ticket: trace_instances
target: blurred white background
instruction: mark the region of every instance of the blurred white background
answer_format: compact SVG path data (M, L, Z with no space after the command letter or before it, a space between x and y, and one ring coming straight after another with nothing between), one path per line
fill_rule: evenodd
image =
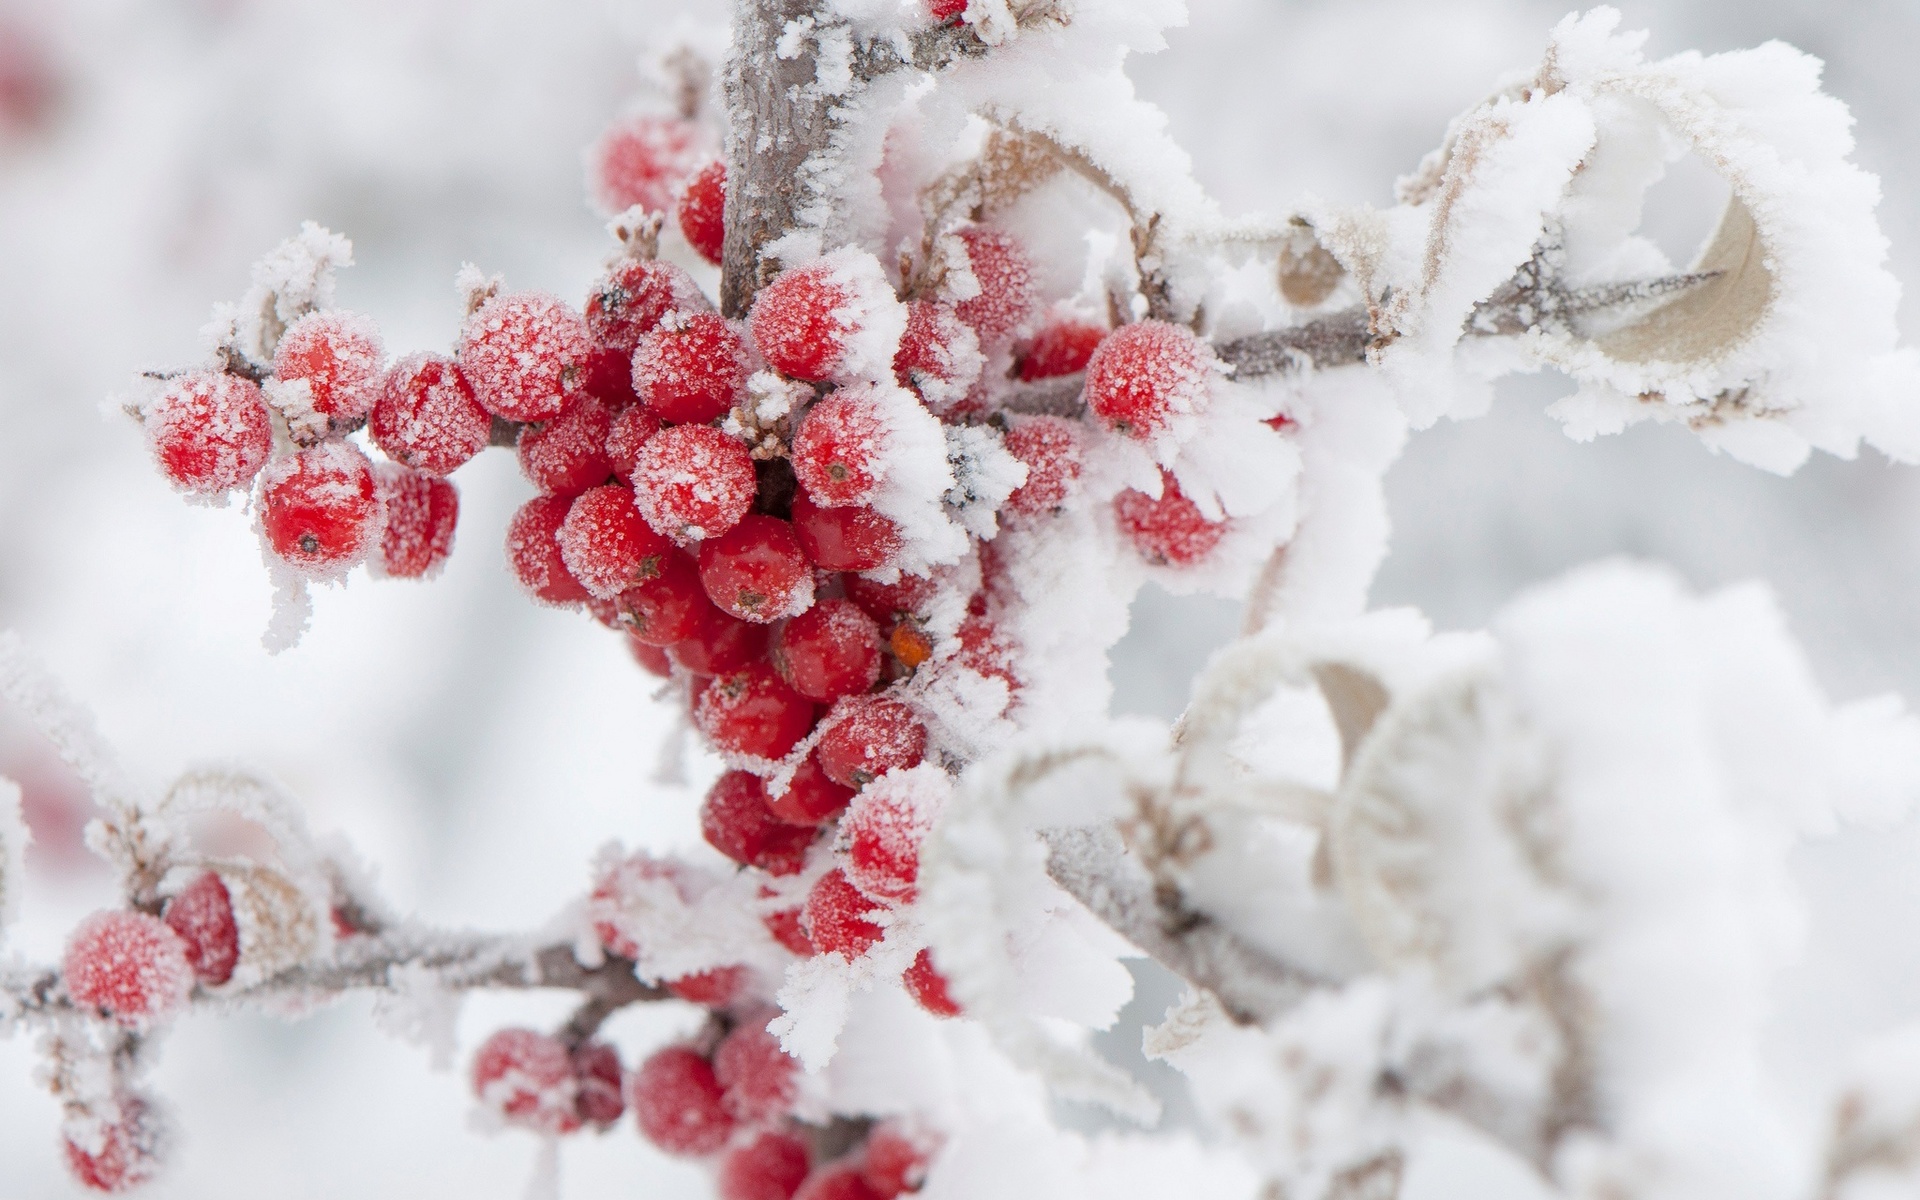
M241 513L184 506L149 466L136 429L112 410L136 371L192 359L210 304L242 292L251 260L310 217L352 236L360 264L342 277L341 303L376 316L393 351L444 347L458 317L451 279L463 260L578 299L594 275L606 236L582 193L580 150L638 87L637 56L684 21L724 18L722 0L410 0L0 0L0 106L13 45L50 72L50 102L0 134L0 613L96 713L139 776L158 786L188 763L236 757L276 774L305 800L316 828L347 834L398 906L442 922L509 928L536 924L584 886L590 854L607 839L694 847L696 793L651 782L673 720L612 634L524 602L502 566L498 531L530 490L505 454L463 468L460 547L439 581L323 590L304 645L276 658L259 648L270 595L254 535ZM1816 461L1784 481L1712 456L1682 430L1647 427L1586 447L1567 441L1541 410L1566 387L1547 376L1509 381L1488 418L1420 433L1389 480L1396 536L1374 600L1422 607L1443 627L1474 627L1523 585L1611 553L1664 559L1701 587L1757 576L1774 586L1822 681L1841 699L1893 688L1920 697L1920 476L1877 459ZM1533 65L1562 4L1524 0L1191 0L1192 24L1133 70L1229 212L1279 208L1304 195L1386 204L1393 184L1504 71ZM531 1138L472 1134L463 1076L429 1071L426 1052L379 1034L359 1000L301 1020L195 1017L167 1038L153 1080L174 1109L183 1140L160 1197L519 1196L535 1159ZM1780 37L1827 60L1827 88L1854 107L1861 163L1881 175L1896 275L1920 280L1920 184L1902 139L1920 113L1920 10L1907 3L1671 0L1620 5L1656 53L1726 50ZM1810 959L1783 1001L1778 1055L1815 1073L1841 1028L1872 1029L1920 1011L1912 954L1858 954L1877 939L1901 940L1920 912L1912 830L1891 837L1842 839L1802 857L1817 911ZM108 900L107 879L76 847L86 803L33 734L0 710L0 771L25 783L37 836L31 905L9 948L46 961L76 916ZM1195 667L1238 626L1233 605L1146 595L1113 669L1120 711L1176 715ZM0 1041L0 1199L70 1196L51 1102L35 1084L32 1044ZM656 1156L625 1126L565 1148L565 1195L702 1194L701 1172ZM470 1002L460 1027L467 1046L504 1021L557 1019L564 1001L514 996ZM1706 232L1700 181L1681 177L1663 192L1655 231L1680 243ZM693 1010L662 1006L620 1016L609 1031L632 1053L697 1020Z

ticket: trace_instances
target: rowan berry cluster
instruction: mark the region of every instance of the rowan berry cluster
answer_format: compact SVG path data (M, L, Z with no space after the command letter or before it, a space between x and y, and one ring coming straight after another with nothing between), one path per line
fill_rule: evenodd
M943 1019L964 1014L914 917L922 845L969 752L943 733L955 694L993 718L1017 712L1030 670L1019 636L1021 597L1004 583L999 534L1083 536L1089 514L1149 564L1177 569L1205 563L1230 526L1189 499L1163 466L1157 494L1087 482L1101 447L1160 461L1208 407L1213 353L1188 327L1146 318L1114 328L1044 293L1026 247L1010 231L967 220L938 229L922 259L891 273L867 252L849 246L785 265L738 316L723 315L688 268L660 256L658 235L670 212L694 259L719 264L726 240L726 171L689 121L653 115L619 122L592 151L592 187L623 246L576 310L558 297L475 282L453 352L388 357L371 320L308 302L253 357L228 344L215 367L171 377L140 412L160 470L183 492L210 499L248 488L268 551L302 577L326 582L365 562L379 576L429 576L450 553L459 499L447 476L486 447L511 445L536 494L508 522L505 557L518 582L540 604L582 610L619 634L639 664L677 689L695 727L727 764L699 814L706 841L754 881L765 943L740 961L647 982L710 1011L706 1033L628 1068L593 1032L497 1031L472 1063L474 1093L499 1122L553 1136L611 1127L629 1110L647 1139L670 1153L713 1158L726 1200L885 1199L917 1185L934 1142L903 1127L879 1126L823 1164L796 1112L796 1064L766 1027L778 1014L778 965L831 955L851 969L875 960L924 1011ZM222 879L208 871L158 915L109 913L76 933L67 973L76 999L140 1028L231 977L241 944ZM621 917L635 887L668 886L687 904L703 888L692 869L637 856L603 870L591 902L605 952L640 966L651 948ZM80 1175L101 1178L139 1139L111 1136ZM1073 403L1029 404L1023 389L1066 384ZM940 3L929 14L957 21L964 6Z

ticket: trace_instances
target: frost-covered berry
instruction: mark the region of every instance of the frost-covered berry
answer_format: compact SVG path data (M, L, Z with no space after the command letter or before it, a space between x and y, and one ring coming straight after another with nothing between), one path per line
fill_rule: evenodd
M579 1128L581 1121L577 1108L577 1083L572 1059L566 1046L555 1037L529 1029L511 1028L494 1032L476 1052L471 1073L472 1090L481 1103L507 1123L547 1134L566 1134Z
M807 559L821 568L838 571L873 570L888 565L900 551L901 543L897 526L888 518L870 507L855 505L828 507L818 505L803 491L793 497L791 512L795 534Z
M716 1075L725 1090L724 1103L737 1120L750 1125L785 1115L796 1096L795 1075L799 1064L781 1046L777 1038L760 1026L744 1024L737 1027L722 1040L714 1052L713 1063Z
M1117 329L1102 342L1088 363L1084 391L1089 408L1104 425L1122 435L1146 441L1159 437L1177 416L1197 411L1206 403L1210 354L1187 327L1156 320L1146 320Z
M661 419L643 404L636 403L619 411L613 418L606 441L605 451L612 471L622 481L630 485L638 458L647 441L661 430Z
M205 870L168 902L163 913L163 922L183 941L187 958L198 981L211 987L224 984L231 978L240 956L239 933L229 892L219 874Z
M393 464L381 464L376 473L376 486L384 514L379 571L392 578L423 578L435 572L450 554L458 515L458 493L453 483L437 475Z
M842 580L846 595L869 615L885 626L902 617L925 618L938 591L938 584L925 576L902 573L894 583L882 583L856 575L848 575Z
M800 695L828 705L842 696L866 692L878 679L881 661L879 630L873 621L854 603L840 598L817 602L812 609L786 622L775 636L770 658L781 675Z
M1020 680L1013 666L1017 647L985 616L973 615L964 620L956 631L956 637L960 644L960 651L956 658L959 664L981 675L1002 679L1011 691L1019 688Z
M821 766L830 779L857 790L886 772L918 765L924 757L927 735L925 726L904 703L885 696L865 696L846 699L834 709L833 724L822 737L815 751Z
M787 1133L767 1131L746 1144L731 1149L721 1161L717 1179L718 1200L790 1200L803 1183L810 1169L810 1150L803 1139Z
M113 1120L92 1124L85 1131L70 1128L64 1139L65 1156L71 1173L84 1187L110 1194L129 1192L152 1180L160 1169L165 1133L156 1110L142 1097L125 1093L115 1098L117 1112Z
M631 355L643 335L655 329L670 312L692 313L710 311L712 306L691 276L681 267L659 259L627 259L618 264L598 283L586 303L585 318L592 336L599 345Z
M638 642L663 648L695 636L700 632L712 608L692 559L681 551L670 550L661 557L657 574L622 592L616 599L621 623Z
M709 1062L691 1048L675 1046L654 1053L628 1079L628 1103L644 1136L660 1149L676 1155L701 1156L716 1153L727 1144L735 1124L723 1103L723 1091Z
M1006 499L1005 506L1009 512L1026 515L1048 512L1061 507L1081 472L1082 457L1078 432L1074 422L1055 416L1039 415L1022 418L1012 425L1004 437L1005 449L1028 468L1027 480Z
M809 940L819 953L838 954L850 961L860 957L883 937L884 930L868 918L881 912L881 907L851 884L841 870L835 869L820 877L809 892L803 918Z
M899 384L914 387L931 408L943 412L965 398L984 366L977 333L958 316L951 305L923 300L909 302L906 328L892 364Z
M509 522L506 543L506 555L509 566L518 581L536 599L548 605L567 606L584 603L591 595L570 572L563 558L557 535L569 512L571 501L563 497L540 496L523 505Z
M348 430L368 415L379 395L385 355L377 329L368 317L340 310L310 312L294 321L281 337L275 350L272 381L267 385L267 395L284 414L296 438L324 436L328 431Z
M382 511L370 462L354 444L331 440L269 463L262 473L260 496L260 524L272 553L307 575L323 578L336 577L367 556L380 532Z
M1018 240L1003 231L977 227L959 230L955 235L964 246L971 274L978 285L978 293L953 303L957 317L975 330L983 344L995 343L1018 330L1030 318L1035 302L1035 283L1032 263Z
M581 394L552 422L522 427L517 440L517 455L524 476L539 489L547 494L573 496L607 482L614 471L607 449L614 416L604 403L590 395Z
M720 430L706 425L682 425L662 430L647 441L638 454L632 475L637 505L649 524L657 531L683 545L722 534L733 528L752 506L758 487L753 461L746 447Z
M853 385L836 391L810 407L792 446L792 464L797 478L815 505L828 506L868 504L882 479L888 437L885 425L871 385Z
M688 242L707 262L718 266L722 261L725 227L726 168L725 161L713 160L693 174L681 194L677 206L677 217L680 229Z
M926 0L926 7L929 14L936 22L945 22L962 16L967 8L968 0Z
M778 760L810 731L816 711L813 704L787 686L767 663L761 662L729 675L714 678L699 692L694 711L695 724L723 752Z
M940 1017L947 1018L958 1016L962 1010L951 996L946 978L934 967L929 949L922 948L902 976L903 986L926 1011Z
M665 986L677 998L713 1009L722 1009L729 1006L742 995L748 980L747 967L734 965L697 972L667 981Z
M144 430L160 470L177 489L193 494L214 495L249 482L267 461L271 451L272 435L269 411L258 386L243 378L218 372L196 372L173 379L144 412Z
M852 314L854 295L848 285L835 274L832 264L823 261L785 270L758 293L748 317L753 342L768 362L779 372L791 378L811 382L825 381L832 376L845 354L849 339L857 330Z
M672 316L639 339L634 352L632 369L634 392L665 422L703 424L728 413L745 385L749 372L745 343L718 313L701 312Z
M634 502L634 492L623 486L610 484L590 489L574 499L556 537L568 571L592 595L610 599L635 585L658 574L672 547L643 520Z
M584 319L554 296L538 292L503 293L486 301L463 325L457 358L480 403L492 414L513 421L546 421L558 416L583 388L593 347Z
M620 119L603 132L589 153L589 188L598 206L609 216L638 205L652 212L666 212L686 177L700 161L697 130L690 122L671 115L638 115Z
M135 911L102 911L83 919L69 939L63 961L63 975L69 995L81 1006L104 1010L124 1025L139 1028L170 1015L185 1005L196 978L185 941L160 919Z
M925 1181L926 1170L938 1145L938 1139L917 1131L911 1133L897 1121L886 1121L873 1128L868 1136L861 1166L862 1177L883 1200L890 1200L904 1192L918 1190ZM920 959L927 957L923 949Z
M672 674L672 661L665 648L651 645L633 637L628 638L628 648L631 655L639 666L650 674L663 679L670 678Z
M861 790L839 822L840 863L850 882L869 896L892 903L910 903L916 896L920 848L945 797L945 791L922 778L929 772L909 772L889 777ZM933 776L943 782L946 776L933 770Z
M672 645L669 652L674 661L695 675L710 676L726 675L740 670L759 659L765 651L770 636L767 625L739 620L711 606L703 612L698 631L688 638Z
M477 454L489 444L492 417L478 401L469 382L454 360L440 355L416 354L400 360L385 375L368 421L368 434L374 445L395 462L441 475L449 474Z
M865 1181L856 1163L843 1162L822 1168L811 1175L795 1195L794 1200L881 1200Z
M1095 351L1107 335L1107 328L1068 316L1053 319L1043 326L1017 357L1017 372L1020 380L1027 382L1070 375L1084 370Z
M887 638L887 649L902 665L910 670L918 668L932 657L934 647L931 637L911 619L901 619L893 628Z
M769 912L762 917L762 923L772 938L791 953L799 957L809 957L817 953L804 929L802 908L796 907Z
M703 540L699 552L699 574L708 595L719 608L740 619L768 623L805 612L813 602L813 572L791 524L770 516L755 514L745 516L729 531Z
M1162 472L1162 496L1157 499L1130 488L1115 497L1113 504L1115 519L1123 535L1145 559L1153 563L1181 567L1204 561L1225 534L1226 524L1208 520L1168 474Z
M571 1054L572 1067L576 1085L576 1112L581 1122L605 1129L617 1122L625 1110L624 1073L617 1050L611 1045L601 1042L586 1042L574 1048Z
M769 812L777 819L791 824L813 826L825 824L843 811L855 793L827 777L814 757L810 756L800 764L791 778L785 791L778 796L769 796L767 803Z

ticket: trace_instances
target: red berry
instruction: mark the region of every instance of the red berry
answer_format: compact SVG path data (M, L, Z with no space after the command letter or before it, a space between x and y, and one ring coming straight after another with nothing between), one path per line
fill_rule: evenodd
M825 773L836 782L857 790L888 771L916 766L924 759L927 729L905 704L885 696L862 696L842 701L833 714L834 723L817 744L816 754Z
M934 967L929 949L923 948L902 976L903 986L926 1011L940 1017L947 1018L958 1016L962 1011L959 1005L952 999L946 978Z
M370 319L355 313L334 310L310 312L294 321L277 343L268 395L287 418L296 439L315 438L351 428L368 415L380 393L384 352L378 332Z
M260 521L269 546L276 555L305 574L321 578L336 577L368 555L380 530L382 511L371 466L363 453L350 442L328 441L272 462L263 470L260 497Z
M665 985L670 992L680 999L715 1009L721 1009L730 1005L740 996L748 981L747 967L732 965L691 974L668 981Z
M632 475L637 502L649 525L683 545L728 532L745 516L755 500L758 486L752 459L746 447L718 429L703 425L683 425L661 430L644 444L637 457Z
M384 515L380 570L392 578L421 578L436 572L450 554L458 513L458 495L453 483L439 476L393 464L383 464L376 470L376 485Z
M745 344L726 321L714 312L673 315L639 340L634 353L632 371L635 393L665 422L702 424L729 413L749 374Z
M494 415L513 421L546 421L558 416L583 389L593 348L584 319L552 295L536 292L504 293L488 300L465 321L457 358L481 405Z
M795 1195L794 1200L881 1200L865 1181L857 1165L843 1163L823 1168L811 1175Z
M239 933L228 889L217 872L204 871L168 902L163 915L164 923L178 935L184 944L187 958L197 979L208 986L225 984L232 976L240 955Z
M701 583L693 560L682 552L670 550L661 557L657 574L620 593L617 602L622 624L636 641L657 647L666 647L699 634L713 609Z
M106 1193L128 1192L150 1181L158 1172L165 1135L156 1113L144 1098L123 1093L115 1098L118 1111L113 1120L96 1125L80 1143L70 1131L63 1142L69 1169L78 1181L86 1187Z
M134 911L103 911L84 918L69 939L62 964L68 994L81 1006L105 1010L125 1025L136 1028L170 1015L185 1005L195 980L186 942L160 919Z
M636 663L649 673L660 678L670 678L672 673L672 661L664 648L648 644L634 637L628 637L628 648Z
M702 542L699 552L699 574L710 599L724 611L744 620L767 623L805 612L813 602L813 573L791 524L774 517L756 514L743 517L731 530Z
M810 891L804 907L804 923L810 942L821 953L835 953L851 961L860 957L883 937L884 931L867 917L881 911L880 906L853 886L838 868L820 877Z
M625 1111L624 1074L617 1050L613 1046L600 1042L587 1042L576 1047L570 1055L576 1084L576 1112L581 1122L605 1129L617 1122Z
M813 503L823 506L859 505L870 501L882 478L887 431L871 385L855 385L840 389L814 404L808 411L793 444L791 461L797 478Z
M904 1192L918 1190L924 1182L926 1169L933 1154L926 1138L911 1136L897 1122L889 1121L876 1126L868 1135L861 1171L866 1183L884 1200L890 1200ZM921 959L927 956L923 949Z
M557 535L571 508L571 500L562 497L540 496L530 501L519 509L509 523L506 546L508 563L518 581L534 598L548 605L565 606L584 603L591 595L570 572L561 553Z
M1226 524L1208 520L1193 502L1182 493L1172 476L1162 472L1163 493L1159 500L1130 488L1114 498L1115 517L1121 531L1143 557L1159 565L1190 566L1207 558L1226 532Z
M441 475L450 473L484 449L490 441L492 418L476 399L473 389L455 361L440 355L418 354L400 360L386 374L369 418L368 431L372 443L395 462Z
M607 215L617 214L637 204L655 213L667 211L687 175L699 161L696 129L691 123L674 116L639 115L618 120L603 133L590 152L589 186L596 202Z
M713 1154L726 1146L735 1124L723 1104L723 1091L708 1061L688 1047L669 1047L653 1054L629 1078L628 1102L642 1133L659 1148L671 1154L694 1156Z
M161 471L177 489L194 494L214 495L249 482L266 462L271 452L272 434L269 411L259 388L241 377L213 372L195 372L172 380L144 414L144 430Z
M830 704L839 697L866 692L878 679L881 661L879 630L872 620L851 601L831 599L817 602L810 610L788 621L775 636L771 658L782 677L800 694L817 702Z
M630 357L642 336L654 329L670 313L711 311L711 305L690 275L675 264L653 259L628 259L611 269L588 298L585 317L593 338L604 347L625 352Z
M706 802L701 804L701 833L710 846L743 866L755 866L770 876L793 876L806 865L806 849L814 844L814 830L784 824L766 809L766 785L755 775L732 769L709 788Z
M964 14L969 0L926 0L927 12L937 22L944 22L957 18Z
M964 399L984 367L977 334L947 304L918 300L909 303L907 323L893 365L898 383L914 387L934 410L945 412Z
M697 675L711 676L731 674L758 660L766 649L770 631L765 625L737 620L710 605L703 613L699 630L689 638L670 647L669 652L673 659L687 670Z
M803 927L802 908L796 907L767 913L762 917L762 923L774 940L796 956L809 958L816 952Z
M1016 648L990 620L978 615L965 619L955 633L961 649L956 657L959 663L979 674L1004 680L1011 692L1021 685L1013 666Z
M598 877L589 899L589 911L597 935L608 952L629 959L637 959L641 950L628 934L624 923L627 913L636 906L651 909L663 881L684 902L691 902L698 888L686 879L686 869L673 860L661 860L639 853L616 861Z
M607 405L611 412L636 404L638 398L633 389L631 366L631 351L612 348L596 343L589 355L583 383L583 392Z
M1084 370L1094 352L1107 335L1106 328L1071 317L1061 317L1047 322L1018 356L1018 377L1024 382L1067 376Z
M548 494L573 496L606 482L615 471L607 449L614 416L604 403L588 394L579 395L560 416L547 423L524 425L517 438L517 454L523 474L536 487Z
M730 1150L720 1164L717 1183L718 1200L790 1200L805 1180L810 1166L810 1153L805 1140L790 1134L769 1131L760 1135L751 1142Z
M825 507L815 504L803 491L794 496L791 507L794 530L802 550L809 561L826 570L857 571L878 569L889 564L900 551L899 530L892 521L872 508L854 505Z
M606 455L614 473L621 481L631 484L636 463L644 444L662 429L660 418L644 405L636 403L622 410L613 418L606 444Z
M828 262L822 261L784 271L758 293L748 317L754 343L773 368L791 378L812 382L828 380L839 365L855 327L849 314L854 298L852 291Z
M714 1054L713 1063L716 1075L725 1090L724 1103L737 1120L750 1124L766 1121L786 1114L796 1096L795 1075L799 1064L781 1046L778 1040L763 1027L746 1024L738 1026L721 1041Z
M827 777L813 756L803 761L790 779L786 790L779 797L768 796L768 811L778 820L797 825L818 826L830 821L843 810L854 795L853 790L836 783Z
M976 227L959 230L956 235L965 247L972 275L979 285L978 294L954 303L955 315L974 329L983 343L992 343L1018 330L1030 317L1035 301L1035 282L1032 264L1023 247L1013 236L1002 231Z
M495 1032L482 1044L474 1059L471 1076L473 1091L483 1104L509 1123L547 1134L565 1134L578 1129L581 1121L577 1108L577 1086L573 1062L566 1046L554 1037L528 1029L512 1028Z
M894 583L884 584L856 575L845 576L842 581L847 597L882 625L890 624L898 618L907 617L925 620L939 586L928 577L902 573Z
M925 778L928 773L894 775L862 789L840 821L841 866L850 881L869 896L892 903L910 903L916 895L921 846L946 796L945 788ZM932 778L944 783L945 775L931 771Z
M1028 467L1027 480L1006 499L1005 507L1014 514L1031 515L1055 510L1063 504L1081 472L1082 456L1077 428L1073 422L1056 416L1039 415L1021 418L1006 432L1005 445L1007 451Z
M1146 320L1117 329L1102 342L1088 363L1084 393L1094 415L1112 431L1137 439L1152 440L1165 431L1176 416L1196 411L1206 402L1208 355L1201 341L1186 327L1156 320Z
M761 661L735 673L712 679L698 694L694 716L699 729L724 752L768 759L779 759L810 731L814 717L814 704L792 691L767 664Z
M641 518L631 490L621 485L605 485L588 490L574 499L556 537L569 573L592 595L610 598L659 573L672 547Z
M725 225L726 163L715 159L693 174L680 197L677 212L680 229L690 245L709 263L719 265L722 261Z

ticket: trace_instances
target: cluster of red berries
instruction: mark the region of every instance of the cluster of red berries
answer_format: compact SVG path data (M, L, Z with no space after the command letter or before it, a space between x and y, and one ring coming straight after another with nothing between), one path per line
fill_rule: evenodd
M910 1136L902 1126L887 1123L871 1129L861 1147L834 1162L814 1167L812 1146L791 1115L797 1093L796 1064L765 1029L763 1011L758 1022L720 1018L703 1040L658 1049L629 1073L613 1047L595 1040L570 1045L561 1038L518 1027L496 1031L479 1049L472 1064L471 1085L484 1107L501 1122L551 1136L612 1128L629 1109L641 1134L666 1153L714 1161L721 1200L887 1200L918 1187L931 1153L928 1139Z

